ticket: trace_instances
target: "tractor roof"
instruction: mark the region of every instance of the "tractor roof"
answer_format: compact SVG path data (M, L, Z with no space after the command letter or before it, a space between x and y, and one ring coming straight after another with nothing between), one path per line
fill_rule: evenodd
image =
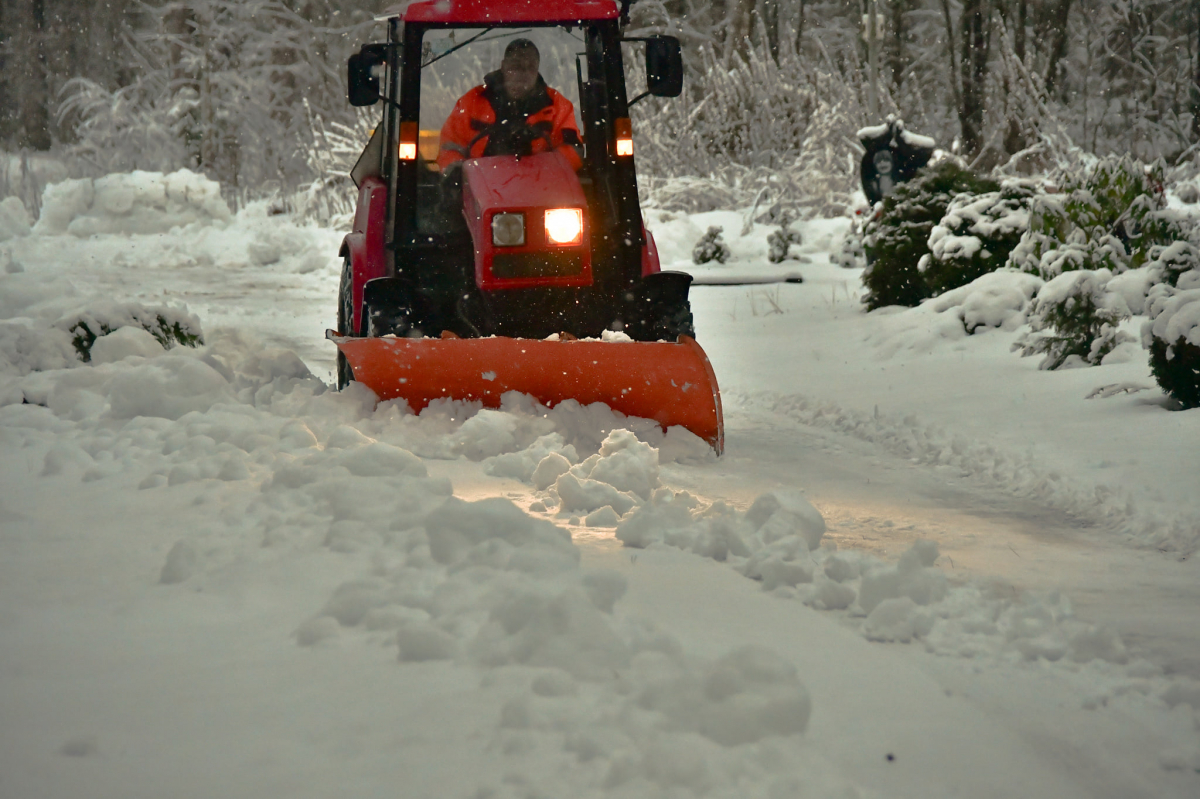
M488 26L509 24L562 23L583 20L616 19L619 13L617 0L419 0L411 1L393 4L383 14L383 18L402 17L405 22L462 24Z

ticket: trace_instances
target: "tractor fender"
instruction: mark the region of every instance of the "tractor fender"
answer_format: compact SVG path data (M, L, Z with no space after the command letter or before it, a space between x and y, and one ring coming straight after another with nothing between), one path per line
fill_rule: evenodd
M642 276L644 277L661 271L660 260L653 234L643 226L643 234L645 243L642 248L641 260L642 268Z
M352 284L353 330L361 330L361 315L364 287L367 281L388 275L384 244L384 231L386 224L387 202L387 186L379 176L371 176L364 179L360 188L352 232L344 237L339 253L344 258L349 257L352 271Z

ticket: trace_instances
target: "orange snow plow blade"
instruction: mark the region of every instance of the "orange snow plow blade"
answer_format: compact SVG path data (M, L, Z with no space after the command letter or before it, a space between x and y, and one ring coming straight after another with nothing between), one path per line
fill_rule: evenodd
M569 398L584 404L602 402L624 415L654 420L663 427L682 426L709 443L719 456L723 450L723 420L718 384L704 350L690 337L682 336L678 342L606 342L591 340L540 340L499 337L463 339L350 338L330 336L350 365L355 380L372 389L381 400L404 398L416 413L437 397L482 401L486 407L498 407L505 391L527 393L549 408Z

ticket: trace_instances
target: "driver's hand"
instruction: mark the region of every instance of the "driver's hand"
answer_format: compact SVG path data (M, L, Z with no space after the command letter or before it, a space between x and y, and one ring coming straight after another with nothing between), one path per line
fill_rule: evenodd
M513 154L521 156L527 156L532 155L533 149L533 143L537 136L536 131L529 125L523 122L513 127L510 133L510 142Z

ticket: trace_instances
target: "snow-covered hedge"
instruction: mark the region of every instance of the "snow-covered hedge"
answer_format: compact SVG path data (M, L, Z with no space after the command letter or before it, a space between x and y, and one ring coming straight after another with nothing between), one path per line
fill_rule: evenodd
M69 234L82 237L103 233L121 233L144 234L165 233L176 227L198 222L230 221L231 211L221 196L219 183L185 169L169 174L139 171L107 175L103 177L69 180L47 186L43 195L41 216L33 227L33 234Z

